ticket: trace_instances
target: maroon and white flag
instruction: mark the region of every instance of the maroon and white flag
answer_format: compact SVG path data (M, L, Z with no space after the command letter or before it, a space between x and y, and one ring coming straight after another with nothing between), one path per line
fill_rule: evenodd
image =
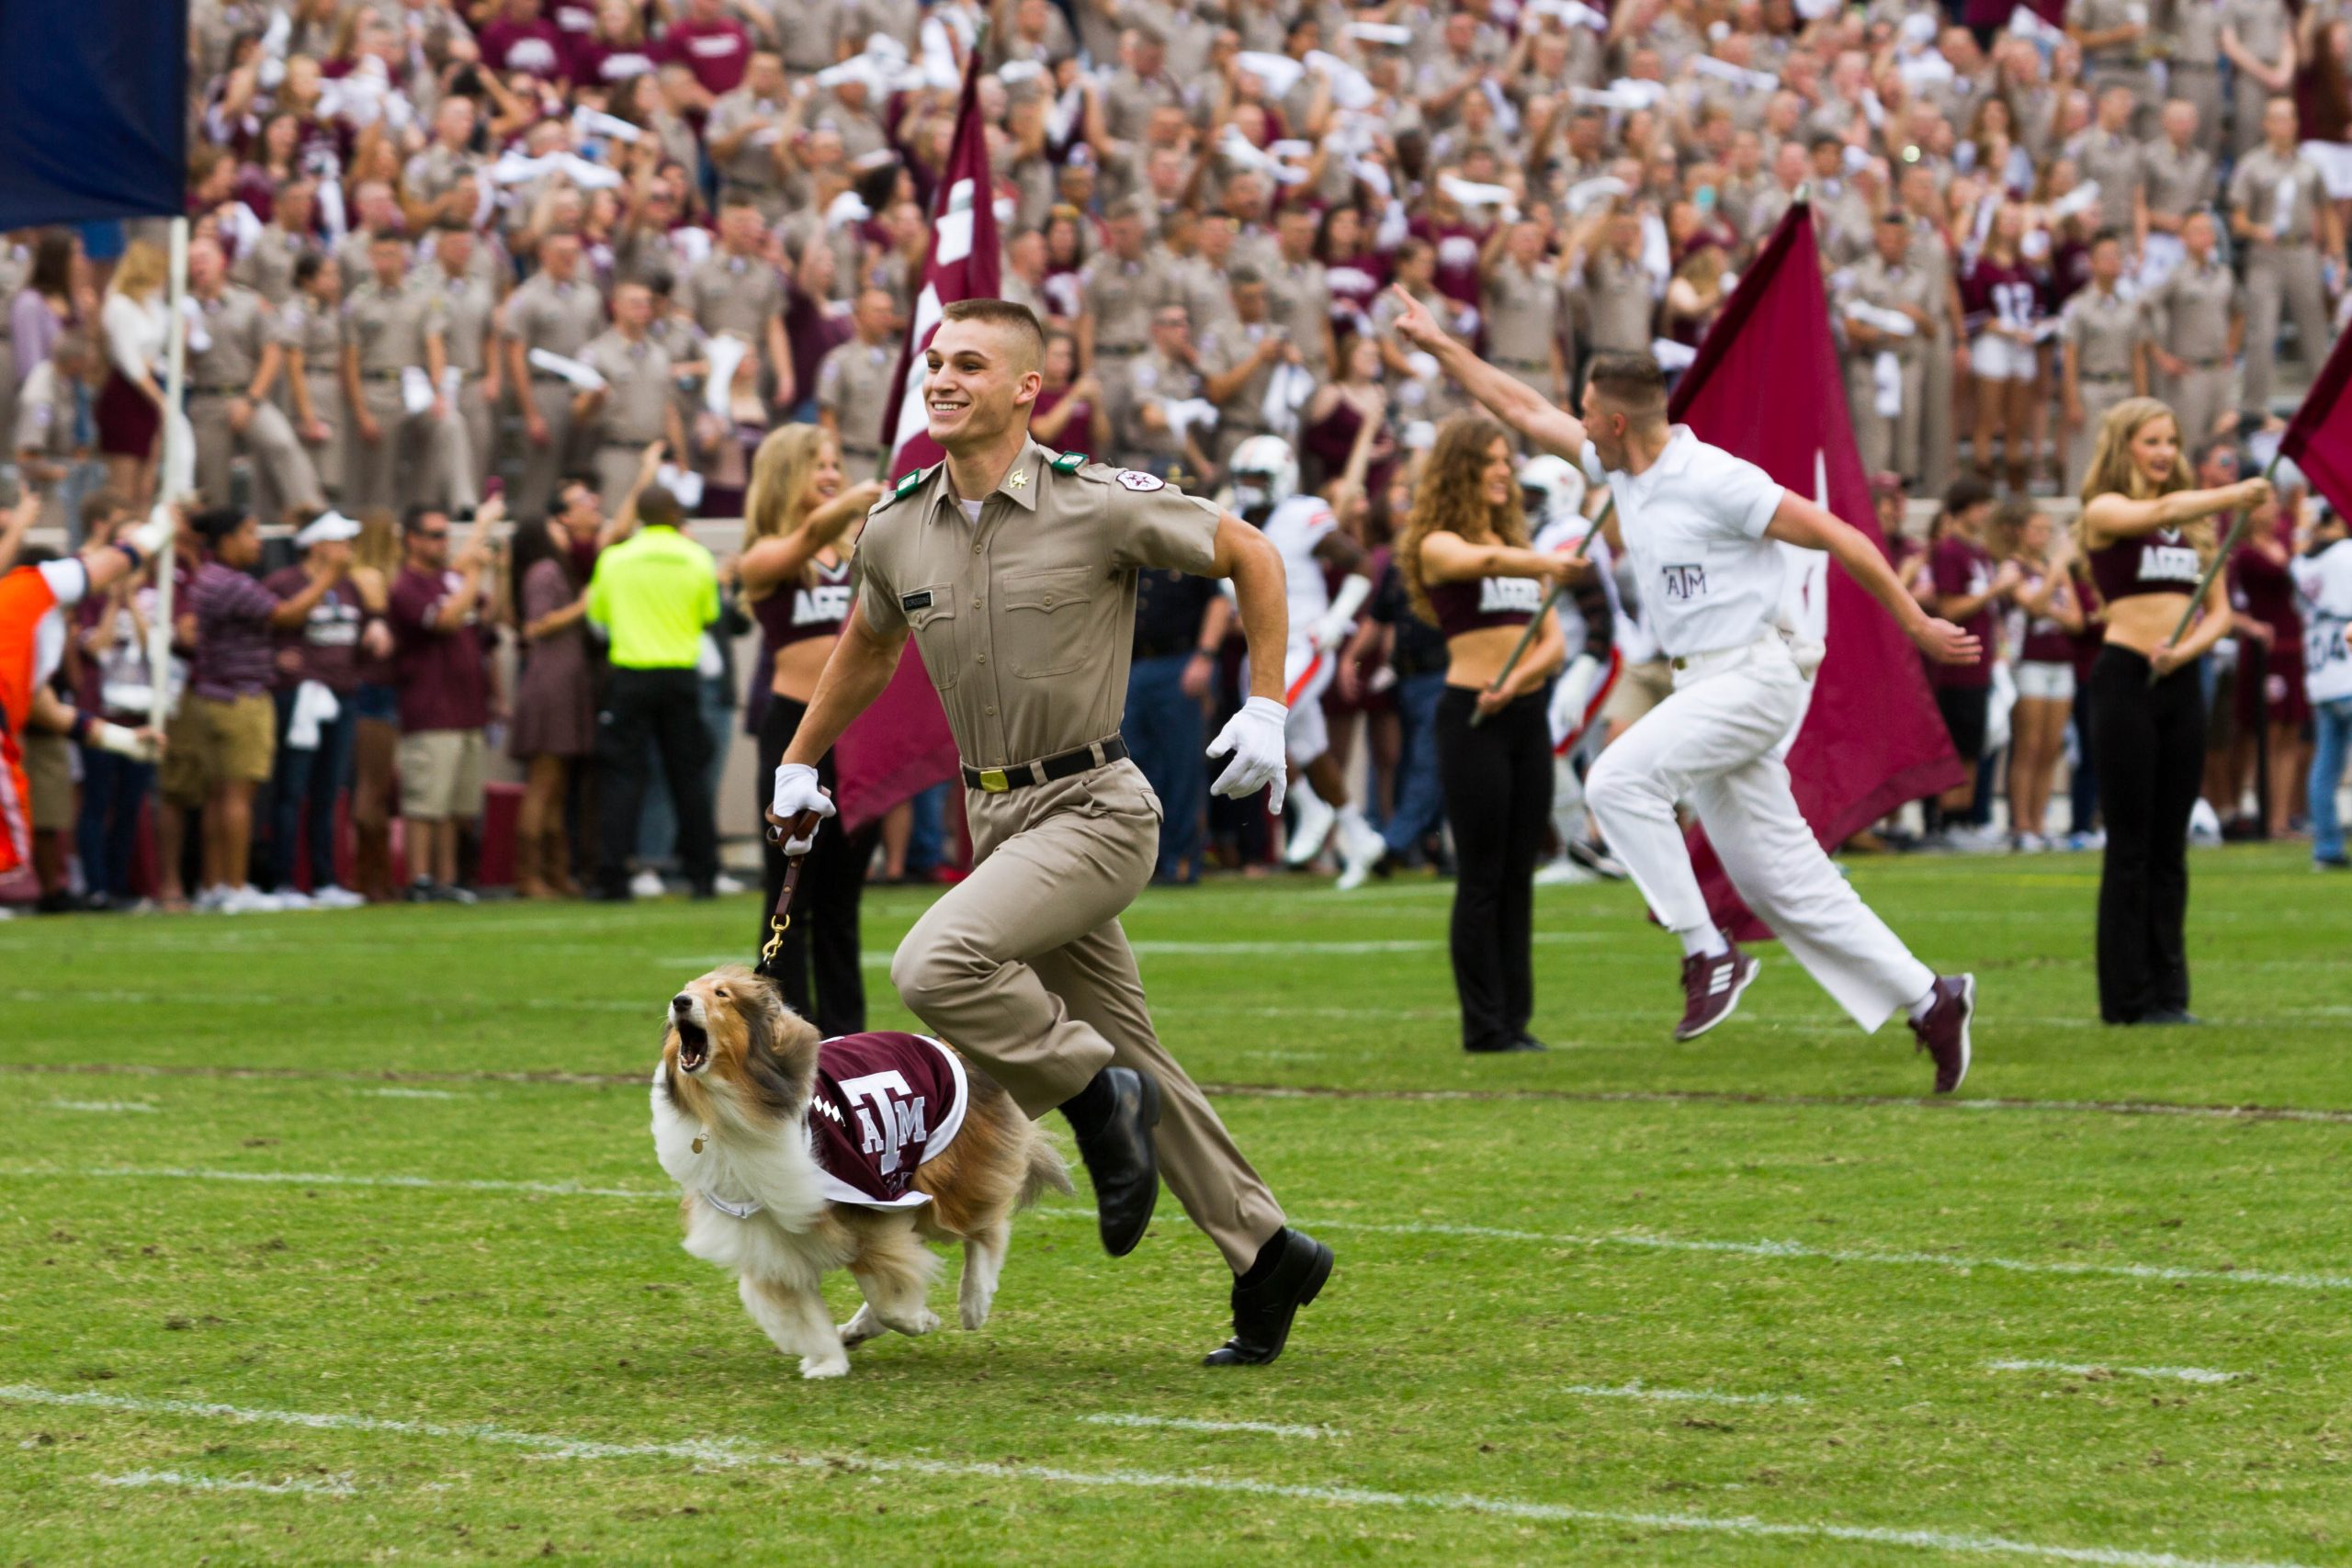
M2352 332L2338 336L2329 357L2281 439L2280 452L2298 466L2320 494L2325 497L2340 515L2352 516L2352 403L2346 400L2347 387L2352 385Z
M1802 202L1791 209L1748 270L1675 389L1669 414L1706 441L1757 464L1785 487L1812 499L1885 548L1857 446L1822 283L1810 209ZM1809 707L1785 755L1795 802L1820 843L1831 850L1897 806L1950 787L1965 778L1932 697L1917 650L1885 610L1824 554L1782 545L1789 570L1783 612L1802 639L1826 644L1826 655L1812 682ZM1771 933L1738 897L1701 829L1690 834L1693 863L1713 919L1738 940L1766 939Z
M978 54L967 62L956 128L931 217L931 244L921 293L894 380L881 443L892 455L888 479L940 461L944 455L928 435L922 400L922 355L949 302L1000 294L1001 253L982 114L978 102ZM899 803L956 774L958 758L942 706L911 638L892 681L874 705L844 732L836 746L836 803L844 832L878 818Z

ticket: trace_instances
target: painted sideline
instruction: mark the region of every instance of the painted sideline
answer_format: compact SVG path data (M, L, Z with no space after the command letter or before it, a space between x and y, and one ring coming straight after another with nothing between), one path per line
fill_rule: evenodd
M2352 1275L2132 1264L2023 1260L1995 1257L1821 1248L1792 1241L1746 1241L1670 1237L1638 1232L1589 1235L1435 1223L1396 1223L1308 1218L1296 1222L1306 1228L1341 1233L1531 1243L1563 1247L1623 1247L1656 1251L1944 1269L1965 1274L1979 1269L1996 1272L2174 1282L2250 1284L2317 1292L2352 1291ZM674 1190L595 1187L565 1181L438 1179L414 1176L228 1170L196 1168L93 1168L76 1170L0 1166L0 1179L171 1179L409 1190L443 1190L675 1202ZM1093 1220L1093 1210L1046 1204L1033 1212L1042 1218ZM1163 1224L1189 1224L1182 1215L1169 1215Z
M1589 1525L1773 1539L1834 1541L2120 1568L2301 1568L2297 1563L2207 1559L2118 1548L2064 1546L1956 1531L1765 1520L1753 1517L1596 1509L1463 1494L1401 1493L1342 1485L1292 1484L1246 1477L1121 1470L1087 1472L1036 1465L764 1451L736 1438L622 1444L513 1430L486 1424L448 1425L350 1415L252 1408L191 1400L153 1399L17 1384L0 1386L0 1401L204 1419L470 1441L517 1447L577 1460L679 1459L718 1467L749 1467L1027 1482L1046 1485L1157 1491L1187 1491L1316 1503L1341 1508L1380 1508L1475 1515L1528 1522Z
M1341 1437L1346 1434L1328 1426L1279 1424L1250 1421L1220 1421L1116 1413L1081 1415L1078 1419L1084 1424L1128 1427L1179 1430L1205 1433L1245 1433L1295 1438L1319 1438Z
M1478 1089L1354 1089L1325 1086L1208 1082L1200 1086L1206 1094L1225 1098L1431 1102L1548 1102L1605 1104L1677 1104L1849 1109L1924 1108L1943 1111L2027 1111L2226 1121L2275 1121L2352 1125L2352 1109L2243 1104L2013 1098L1944 1099L1924 1096L1816 1095L1710 1090L1582 1090L1533 1088ZM200 1064L161 1065L82 1061L44 1064L0 1062L0 1074L108 1076L304 1081L496 1083L643 1087L649 1073L594 1073L555 1070L334 1069Z
M2182 1367L2154 1367L2114 1365L2099 1363L2070 1363L2043 1359L2001 1359L1986 1362L1985 1369L1996 1371L2052 1371L2079 1376L2122 1375L2178 1381L2202 1384L2222 1384L2237 1381L2245 1374L2208 1369Z
M1781 1393L1726 1393L1710 1390L1688 1390L1651 1387L1637 1380L1623 1385L1610 1386L1576 1384L1565 1386L1561 1392L1583 1397L1615 1397L1663 1402L1693 1402L1752 1405L1777 1404L1805 1404L1810 1402L1802 1395Z
M99 1484L111 1487L171 1486L198 1490L253 1493L274 1495L313 1495L341 1497L354 1495L355 1489L347 1473L322 1480L289 1480L275 1483L198 1476L174 1471L141 1470L119 1475L94 1475L91 1479Z

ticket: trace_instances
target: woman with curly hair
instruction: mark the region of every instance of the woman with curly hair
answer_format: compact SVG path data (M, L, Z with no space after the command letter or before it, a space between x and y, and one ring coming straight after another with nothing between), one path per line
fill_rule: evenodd
M848 483L836 438L817 425L793 424L769 434L753 457L746 508L746 546L738 566L744 600L762 630L762 653L745 705L747 722L756 739L761 779L771 777L797 730L848 613L854 593L850 560L854 527L885 492L878 482ZM860 1032L865 1025L859 939L859 909L865 870L875 839L870 831L820 834L806 862L793 919L783 939L781 987L788 1004L828 1036ZM764 852L764 897L760 912L762 942L787 864L780 847L769 842ZM831 752L819 762L820 781L829 791L837 786ZM816 988L812 997L808 970L812 931Z
M1509 434L1493 419L1462 415L1441 425L1396 548L1397 565L1414 613L1446 637L1448 666L1435 723L1441 787L1458 860L1450 942L1465 1051L1483 1054L1543 1050L1527 1031L1532 1006L1532 880L1550 816L1553 769L1544 689L1566 658L1556 618L1545 615L1533 643L1498 690L1494 686L1551 582L1567 580L1569 560L1532 550Z
M2159 400L2134 397L2108 411L2099 428L2076 522L2077 541L2106 612L2106 633L2089 680L2090 730L2106 832L2098 918L2098 975L2101 1018L2111 1024L2192 1024L2184 943L2188 818L2198 795L2205 752L2205 715L2198 672L2199 660L2228 630L2232 617L2226 581L2218 573L2207 588L2200 618L2177 644L2172 639L2218 547L2214 518L2262 504L2271 489L2262 478L2209 490L2190 490L2175 415Z

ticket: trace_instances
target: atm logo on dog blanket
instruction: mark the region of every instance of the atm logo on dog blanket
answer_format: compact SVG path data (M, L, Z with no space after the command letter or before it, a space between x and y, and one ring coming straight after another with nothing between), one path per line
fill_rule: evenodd
M913 1206L928 1200L910 1186L918 1168L948 1147L964 1120L967 1093L962 1064L928 1037L899 1032L876 1032L830 1039L820 1048L819 1073L808 1121L817 1156L826 1175L826 1196L832 1201L876 1207Z

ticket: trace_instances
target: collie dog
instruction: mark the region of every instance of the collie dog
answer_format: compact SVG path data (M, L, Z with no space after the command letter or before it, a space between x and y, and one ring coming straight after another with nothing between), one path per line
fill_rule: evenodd
M827 1041L785 1005L773 984L738 964L698 977L672 998L651 1090L652 1131L660 1164L681 1186L684 1250L735 1274L744 1308L781 1351L797 1356L804 1378L835 1378L848 1371L847 1348L888 1330L920 1337L939 1325L925 1299L940 1261L924 1241L963 1244L959 1303L961 1326L976 1331L987 1321L1009 1245L1010 1218L1047 1189L1073 1191L1064 1161L1002 1089L945 1044L919 1035L874 1033ZM820 1292L824 1273L842 1267L853 1272L865 1303L837 1329Z

